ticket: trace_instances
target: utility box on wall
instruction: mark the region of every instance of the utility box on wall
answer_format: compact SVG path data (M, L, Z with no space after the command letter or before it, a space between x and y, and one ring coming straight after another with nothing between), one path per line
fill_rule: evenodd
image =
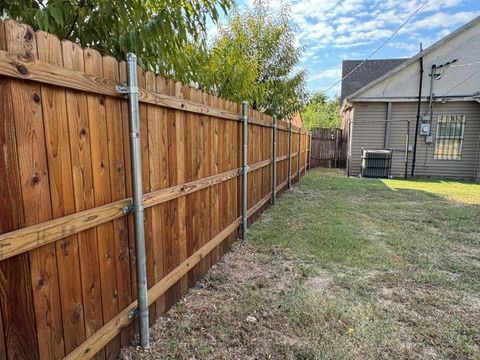
M420 126L420 135L423 136L428 136L430 135L431 127L430 123L422 123Z

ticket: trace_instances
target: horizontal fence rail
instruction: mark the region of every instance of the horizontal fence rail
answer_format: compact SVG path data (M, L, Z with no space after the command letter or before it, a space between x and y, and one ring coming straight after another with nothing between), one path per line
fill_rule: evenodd
M273 121L271 116L247 108L245 163L243 157L241 104L229 102L137 67L140 130L130 135L128 98L122 93L127 81L126 64L68 41L60 41L52 35L7 19L0 27L0 200L0 359L116 359L121 347L128 344L138 330L137 307L137 261L133 213L130 136L139 136L143 198L149 316L150 324L185 294L222 255L252 221L310 167L311 133L281 120Z

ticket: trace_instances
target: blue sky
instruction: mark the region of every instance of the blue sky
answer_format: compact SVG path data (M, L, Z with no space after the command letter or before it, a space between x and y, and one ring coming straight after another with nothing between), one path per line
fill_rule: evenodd
M310 91L325 90L341 78L341 62L345 59L364 59L390 35L412 13L426 0L290 0L286 1L291 7L293 21L299 26L298 42L305 46L306 51L302 61L302 66L308 69L308 87ZM458 28L480 14L480 0L429 0L420 12L386 45L375 55L372 59L410 57L418 51L420 41L426 47ZM340 83L326 94L332 96L340 93ZM254 0L237 0L239 10ZM273 0L268 2L273 9L279 6L281 0Z

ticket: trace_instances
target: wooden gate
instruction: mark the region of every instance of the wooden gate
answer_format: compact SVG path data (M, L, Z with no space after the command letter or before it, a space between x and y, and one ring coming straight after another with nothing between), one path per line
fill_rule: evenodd
M312 132L311 167L318 167L344 168L346 161L346 137L344 138L342 129L314 128Z

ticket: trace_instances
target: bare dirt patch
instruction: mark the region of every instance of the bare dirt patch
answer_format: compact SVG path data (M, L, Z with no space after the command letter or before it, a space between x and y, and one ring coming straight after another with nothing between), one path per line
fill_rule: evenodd
M282 296L292 291L305 276L299 269L298 260L294 260L285 250L271 249L265 253L254 251L250 245L238 242L207 274L203 280L190 290L182 301L172 307L151 329L151 350L139 352L135 345L122 349L121 360L151 359L257 359L308 358L308 343L289 326L287 317L282 308ZM310 285L315 292L325 292L331 287L331 279L327 276L319 276L311 279ZM306 351L307 357L302 356Z

